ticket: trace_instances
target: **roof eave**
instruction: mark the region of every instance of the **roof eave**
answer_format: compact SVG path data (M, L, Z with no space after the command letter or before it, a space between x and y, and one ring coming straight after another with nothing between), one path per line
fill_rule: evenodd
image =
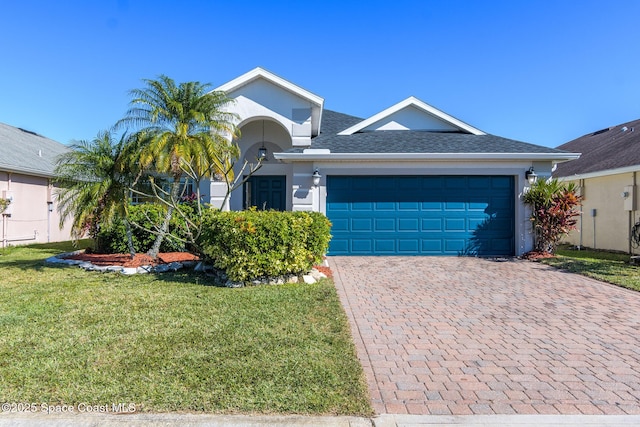
M573 160L579 158L580 153L290 153L282 152L273 154L277 160L288 161L347 160L374 161L389 160L412 161L420 160L425 161L431 160L446 161L483 160L496 160L500 161L519 160L544 160L553 161L557 163Z
M39 170L27 168L23 168L14 166L9 166L0 164L0 171L4 172L21 174L46 178L53 178L57 176L52 172L50 172Z
M563 181L584 179L601 177L604 176L620 174L636 172L640 171L640 165L632 165L632 166L610 169L584 173L569 175L557 176L558 179Z

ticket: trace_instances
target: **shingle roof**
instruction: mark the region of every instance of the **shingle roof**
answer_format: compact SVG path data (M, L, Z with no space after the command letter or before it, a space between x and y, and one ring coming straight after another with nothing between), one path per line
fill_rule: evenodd
M355 133L351 135L338 135L336 134L363 119L324 109L320 135L312 140L311 148L318 149L329 149L333 153L566 153L561 150L536 145L492 135L476 135L459 132L437 132L402 130L393 130ZM301 152L301 149L292 149L287 152Z
M553 176L563 177L609 170L632 166L640 165L640 119L627 123L593 132L561 145L556 148L583 153L579 159L560 164Z
M320 135L316 138L328 135L334 135L364 120L361 118L330 110L324 109L322 114L322 118L320 131Z
M55 163L57 156L69 150L69 148L60 143L42 136L30 131L0 123L0 170L23 173L25 174L49 177L54 176Z

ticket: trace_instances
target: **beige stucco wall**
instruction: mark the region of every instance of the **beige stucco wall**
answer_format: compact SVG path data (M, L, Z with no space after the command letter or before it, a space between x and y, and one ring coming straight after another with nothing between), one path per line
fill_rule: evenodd
M591 248L630 252L629 238L631 228L640 218L640 213L637 209L638 205L636 198L632 211L625 209L629 204L629 200L625 201L622 194L626 186L633 186L636 181L639 172L627 172L622 173L571 180L567 179L563 181L577 183L584 198L580 215L577 226L579 228L563 240L571 244ZM637 198L637 189L629 196ZM595 217L591 214L593 209L597 210ZM633 249L633 252L638 253L639 249Z
M67 223L64 229L59 229L59 216L57 212L57 206L52 195L53 188L49 189L49 179L45 177L40 177L0 171L0 198L6 190L13 194L13 202L11 208L11 215L0 215L0 246L50 242L70 240L70 228ZM53 201L53 211L49 213L47 201Z

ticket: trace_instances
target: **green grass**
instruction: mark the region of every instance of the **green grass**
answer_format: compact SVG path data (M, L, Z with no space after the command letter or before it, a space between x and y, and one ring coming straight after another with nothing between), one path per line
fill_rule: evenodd
M205 277L187 273L127 276L108 273L85 272L81 269L45 265L41 260L55 253L72 250L68 245L54 244L9 248L0 258L0 402L23 402L76 405L80 403L97 404L134 403L137 410L162 412L175 411L226 413L282 413L372 415L362 370L357 360L345 316L332 283L326 280L310 286L298 284L231 289L210 286Z
M629 264L630 256L625 254L588 250L578 250L561 247L556 252L557 257L540 260L544 263L559 268L631 289L640 291L640 267Z

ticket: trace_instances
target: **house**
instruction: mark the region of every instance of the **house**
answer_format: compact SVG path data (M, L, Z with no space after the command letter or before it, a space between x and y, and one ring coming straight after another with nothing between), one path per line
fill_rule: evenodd
M239 175L242 159L254 164L258 156L266 155L263 165L241 190L233 193L227 206L221 206L226 189L224 182L212 181L205 190L214 206L235 210L253 206L260 208L298 211L310 210L324 212L333 224L329 255L454 255L465 254L486 256L519 255L533 248L527 209L519 198L527 185L526 172L532 169L538 176L549 176L555 164L577 158L577 154L512 140L488 134L413 97L408 98L366 119L324 109L323 98L261 68L257 68L217 88L236 101L229 109L239 115L241 159L235 171Z
M64 145L30 131L0 123L0 197L12 200L8 207L0 216L1 221L0 240L1 247L12 245L70 240L70 228L59 229L59 218L56 208L56 202L53 197L53 187L52 180L54 176L55 160L58 155L69 149Z
M640 120L635 120L627 123L607 128L585 135L559 146L557 149L582 152L582 157L559 165L552 175L563 181L575 183L579 187L579 191L583 198L581 214L577 225L578 229L570 234L564 241L577 246L620 251L631 253L638 253L638 249L633 247L630 237L631 229L640 219L637 203L637 183L640 178Z

